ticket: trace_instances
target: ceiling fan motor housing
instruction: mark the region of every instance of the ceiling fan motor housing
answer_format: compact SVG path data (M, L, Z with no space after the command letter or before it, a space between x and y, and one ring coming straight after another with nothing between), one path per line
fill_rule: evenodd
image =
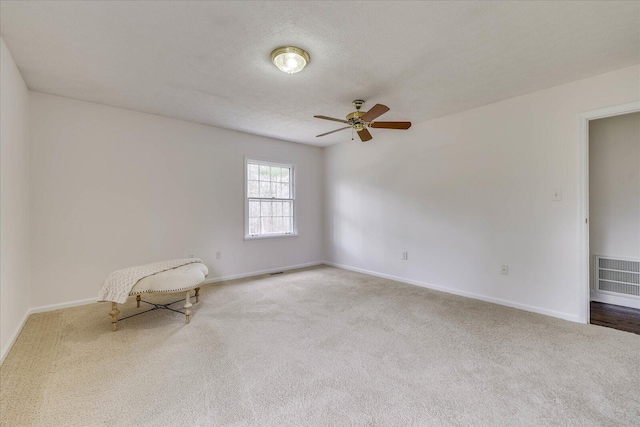
M368 123L361 121L361 118L366 112L359 111L365 101L363 100L354 100L352 103L356 108L357 111L351 113L346 116L346 120L351 124L356 131L360 131L366 127Z
M367 112L356 111L356 112L351 113L346 116L347 121L351 124L356 131L360 131L365 128L368 124L368 123L361 121L361 117Z
M366 112L358 111L356 111L351 113L346 116L346 120L352 123L352 124L360 121L360 118L366 114Z

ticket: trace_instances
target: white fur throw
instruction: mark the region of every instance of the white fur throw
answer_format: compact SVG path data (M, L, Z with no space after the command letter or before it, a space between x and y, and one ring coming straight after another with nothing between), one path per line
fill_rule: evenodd
M98 302L108 302L125 303L132 289L140 279L165 271L177 268L192 263L202 263L202 260L198 258L190 258L186 259L181 259L158 262L145 265L115 271L106 278L98 297Z

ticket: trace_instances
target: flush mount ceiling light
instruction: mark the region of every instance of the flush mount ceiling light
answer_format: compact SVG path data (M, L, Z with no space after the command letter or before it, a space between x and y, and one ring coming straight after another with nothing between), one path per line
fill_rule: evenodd
M300 71L309 63L310 59L309 54L305 51L299 48L290 46L285 46L275 49L271 54L271 60L277 68L286 73L293 74Z

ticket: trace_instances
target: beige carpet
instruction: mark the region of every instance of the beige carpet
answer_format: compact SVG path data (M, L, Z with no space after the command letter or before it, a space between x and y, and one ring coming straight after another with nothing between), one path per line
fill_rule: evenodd
M1 425L7 426L39 425L66 426L356 425L460 425L574 425L637 426L640 421L640 336L596 326L582 325L329 267L321 267L203 287L191 324L186 326L182 315L159 310L121 322L119 332L111 332L106 303L32 315L0 370ZM136 312L135 301L131 298L120 316ZM178 298L164 294L154 299L168 301Z

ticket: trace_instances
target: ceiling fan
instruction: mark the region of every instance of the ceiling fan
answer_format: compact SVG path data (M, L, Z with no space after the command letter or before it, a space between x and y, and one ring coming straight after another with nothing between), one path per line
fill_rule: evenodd
M321 137L343 130L351 128L357 132L362 142L367 142L373 138L367 128L406 129L410 128L412 122L373 122L373 120L390 110L387 106L381 104L377 104L366 112L360 110L365 101L361 100L355 100L352 104L356 107L356 111L347 115L345 120L319 115L313 116L317 118L339 122L349 125L342 128L318 135L316 137Z

